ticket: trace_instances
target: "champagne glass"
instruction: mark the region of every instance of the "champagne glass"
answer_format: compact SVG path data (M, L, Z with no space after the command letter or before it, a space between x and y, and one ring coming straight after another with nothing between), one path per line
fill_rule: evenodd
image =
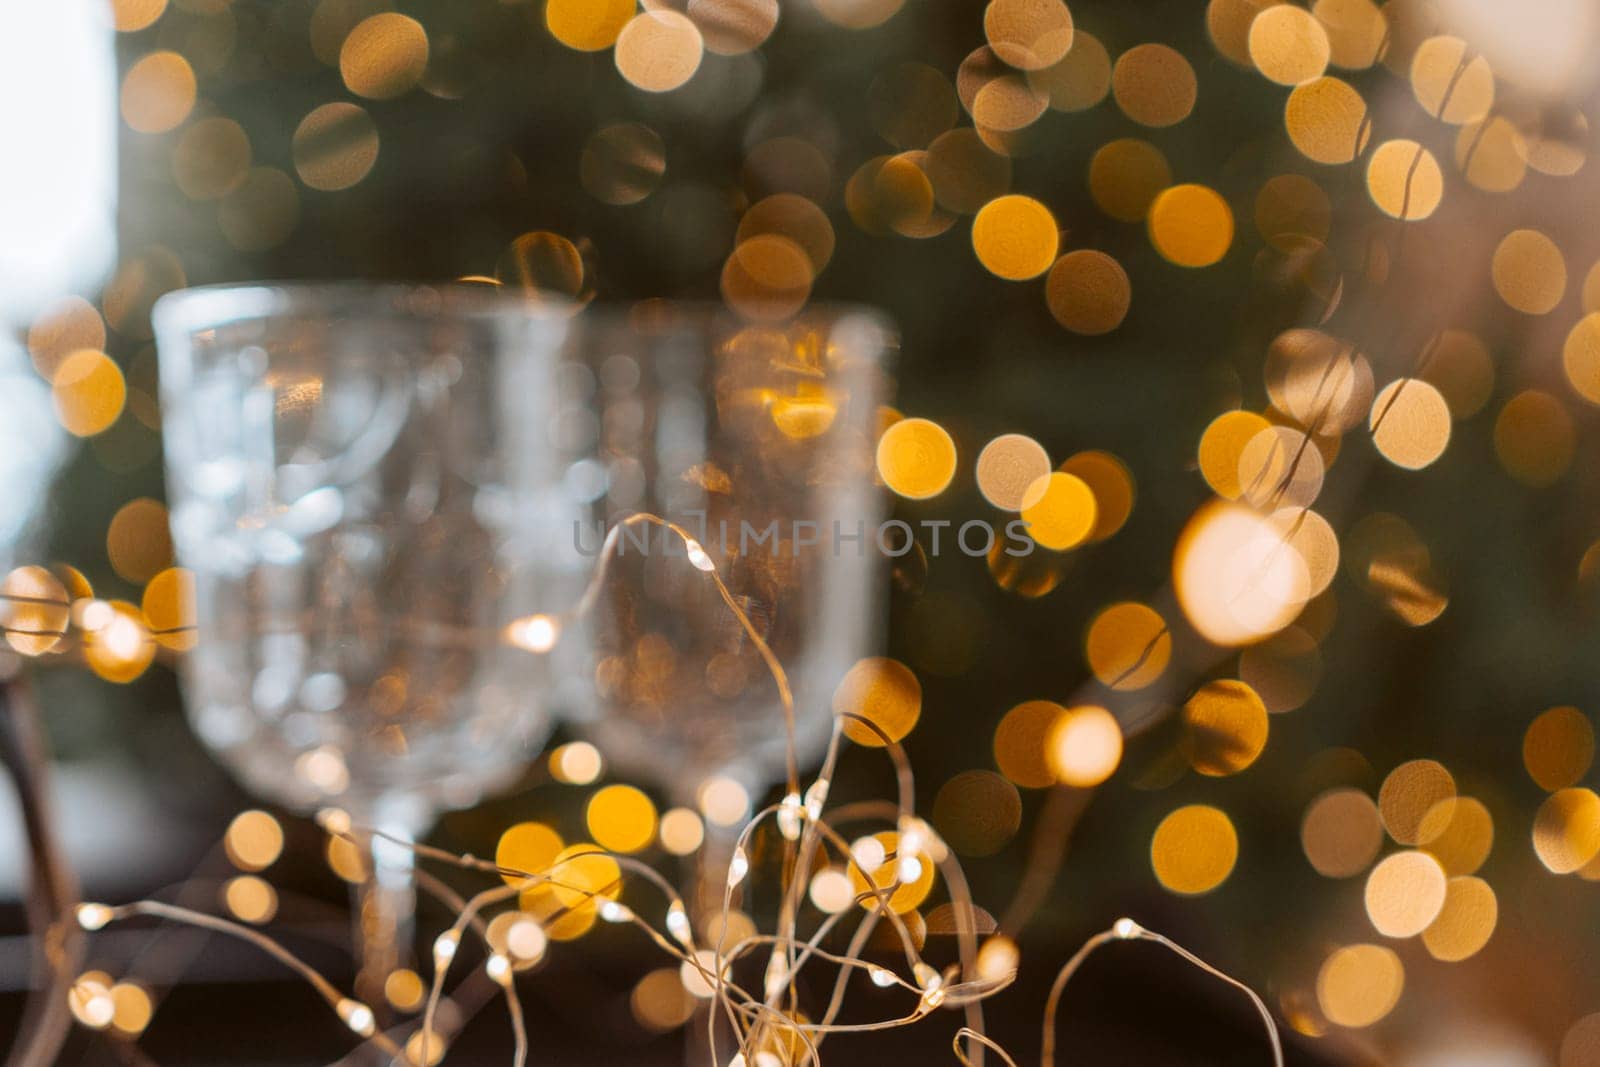
M562 526L557 458L544 443L570 310L477 288L310 285L194 289L167 296L156 307L171 519L178 561L194 576L197 641L181 667L189 717L196 734L251 791L302 812L338 807L357 822L409 840L426 829L440 810L467 806L513 779L548 736L549 662L503 638L507 625L567 591L541 549ZM414 898L410 851L377 838L360 911L364 955L358 989L378 986L408 946Z
M655 782L675 803L693 806L708 782L735 796L751 796L822 754L833 729L832 693L844 672L877 641L882 614L874 586L886 550L879 537L884 504L873 461L892 330L876 313L858 309L812 309L784 322L749 321L712 307L651 302L626 310L589 309L573 320L557 405L557 445L569 494L584 511L571 542L599 573L592 608L572 621L581 639L555 647L563 681L559 707L627 777ZM712 823L702 854L701 911L720 906L720 883L733 833L716 825L740 821L737 810ZM782 665L793 687L793 719L790 723L761 645Z

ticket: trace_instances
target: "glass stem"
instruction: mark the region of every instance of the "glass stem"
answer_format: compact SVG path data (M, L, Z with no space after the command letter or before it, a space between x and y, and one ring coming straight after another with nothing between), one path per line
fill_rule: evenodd
M387 978L398 968L411 965L414 953L416 899L415 856L409 844L415 842L430 821L428 815L409 797L386 797L375 803L366 825L387 835L371 834L367 840L368 876L355 892L358 968L355 983L356 996L373 1009L380 1021L387 1017L384 989Z

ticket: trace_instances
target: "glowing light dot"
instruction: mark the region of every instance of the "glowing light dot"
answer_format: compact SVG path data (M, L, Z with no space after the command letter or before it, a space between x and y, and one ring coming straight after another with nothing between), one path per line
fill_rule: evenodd
M638 89L658 93L671 91L685 85L699 68L704 53L704 44L700 31L689 18L668 7L639 12L621 30L616 40L615 57L617 69L628 82Z
M224 837L225 852L236 867L246 871L259 871L273 864L281 854L284 842L283 830L276 818L264 811L251 810L240 813L232 820Z
M1319 795L1307 809L1301 828L1301 842L1308 861L1319 874L1329 878L1349 878L1364 871L1377 855L1383 845L1383 829L1377 805L1365 793L1353 788L1337 788Z
M352 1031L363 1036L370 1036L375 1030L375 1020L373 1012L367 1005L348 998L341 998L336 1007L337 1014Z
M575 785L587 785L596 780L603 771L603 761L599 750L589 743L580 741L561 745L550 754L549 763L552 775L560 782Z
M506 637L512 644L536 653L548 652L557 642L560 630L558 621L549 615L535 614L509 624L506 631Z
M1366 910L1375 929L1386 937L1409 938L1422 933L1438 916L1444 905L1447 879L1444 870L1430 854L1418 851L1405 851L1389 856L1375 867L1368 878L1365 889Z
M744 820L750 809L750 796L745 786L735 779L727 776L718 776L706 780L699 786L697 799L702 813L707 821L717 826L726 827L736 826Z
M1115 716L1102 707L1088 705L1070 708L1055 721L1048 738L1047 759L1056 776L1063 784L1080 788L1088 788L1101 784L1113 774L1120 762L1123 750L1123 735Z

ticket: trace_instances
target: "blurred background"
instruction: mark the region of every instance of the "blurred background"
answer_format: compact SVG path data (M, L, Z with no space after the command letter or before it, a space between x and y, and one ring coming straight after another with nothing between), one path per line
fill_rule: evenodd
M889 623L880 651L916 673L921 705L903 742L918 777L918 807L963 857L978 905L1005 914L1036 849L1065 857L1022 935L1019 984L988 1005L992 1036L1029 1062L1050 977L1087 936L1130 914L1256 988L1279 1016L1294 1064L1600 1065L1600 961L1594 917L1600 813L1592 772L1600 481L1600 277L1591 124L1600 5L1564 0L1509 7L1478 0L1148 0L1143 3L939 0L192 0L74 0L1 13L16 61L0 74L3 415L0 477L20 540L8 579L6 672L32 676L52 752L59 830L89 898L120 902L187 882L194 906L267 921L332 974L348 974L348 889L316 826L285 813L267 903L225 885L255 868L218 843L239 811L255 806L191 736L151 589L170 567L150 304L177 287L255 279L466 280L605 302L664 297L722 300L738 313L757 295L877 305L900 327L893 419L917 419L879 450L879 472L907 523L1033 518L1058 539L1022 561L933 549L929 525L883 587ZM76 1031L62 1063L335 1061L348 1034L270 961L184 932L132 929L94 941L88 964L158 992L159 1010ZM1066 995L1059 1049L1079 1063L1265 1063L1269 1053L1247 1001L1147 945L1097 955ZM596 929L522 983L540 1063L681 1061L683 995L640 982L658 963L616 930ZM1310 577L1293 610L1236 634L1218 632L1202 509L1218 496L1256 506L1296 544ZM507 826L535 819L581 841L588 798L610 779L560 732L515 793L443 819L431 842L490 856ZM1092 791L1061 787L1043 761L1039 703L1109 708L1127 739L1114 775ZM8 792L0 804L1 1034L19 1017L27 975L24 848ZM29 598L59 589L132 628L133 642L30 638ZM838 1063L948 1057L952 1017L828 1046ZM840 795L889 795L887 765L855 752L834 785ZM462 1036L464 1060L503 1058L507 1040L494 1006ZM1086 486L1096 501L1093 527L1056 529L1064 493ZM951 931L938 889L918 911L931 945ZM1025 501L1016 471L1068 474ZM662 840L647 851L674 878L691 866Z

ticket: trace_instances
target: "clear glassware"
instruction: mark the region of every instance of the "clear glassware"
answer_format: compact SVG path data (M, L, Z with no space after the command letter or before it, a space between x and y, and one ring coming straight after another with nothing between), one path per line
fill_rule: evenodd
M788 739L782 702L760 650L710 578L713 569L794 685L794 754L802 767L820 757L832 729L831 693L845 671L877 641L881 623L879 526L886 507L873 460L894 332L879 315L860 308L812 308L786 323L751 323L713 306L647 302L625 311L587 310L573 321L551 437L569 495L584 511L567 544L596 566L606 534L614 536L592 610L572 621L581 639L554 649L562 680L560 707L626 777L657 782L676 803L694 804L698 788L711 777L729 776L754 794L785 775ZM644 515L674 522L697 543L636 517Z
M549 660L505 640L506 625L569 593L544 550L560 527L561 465L546 442L571 310L477 288L309 285L195 289L164 297L156 307L169 496L177 561L195 575L197 642L181 665L189 718L199 738L255 793L305 813L336 806L360 823L409 837L426 829L439 810L467 806L513 779L548 737ZM409 854L378 842L364 913L367 977L382 977L408 935L412 902Z

